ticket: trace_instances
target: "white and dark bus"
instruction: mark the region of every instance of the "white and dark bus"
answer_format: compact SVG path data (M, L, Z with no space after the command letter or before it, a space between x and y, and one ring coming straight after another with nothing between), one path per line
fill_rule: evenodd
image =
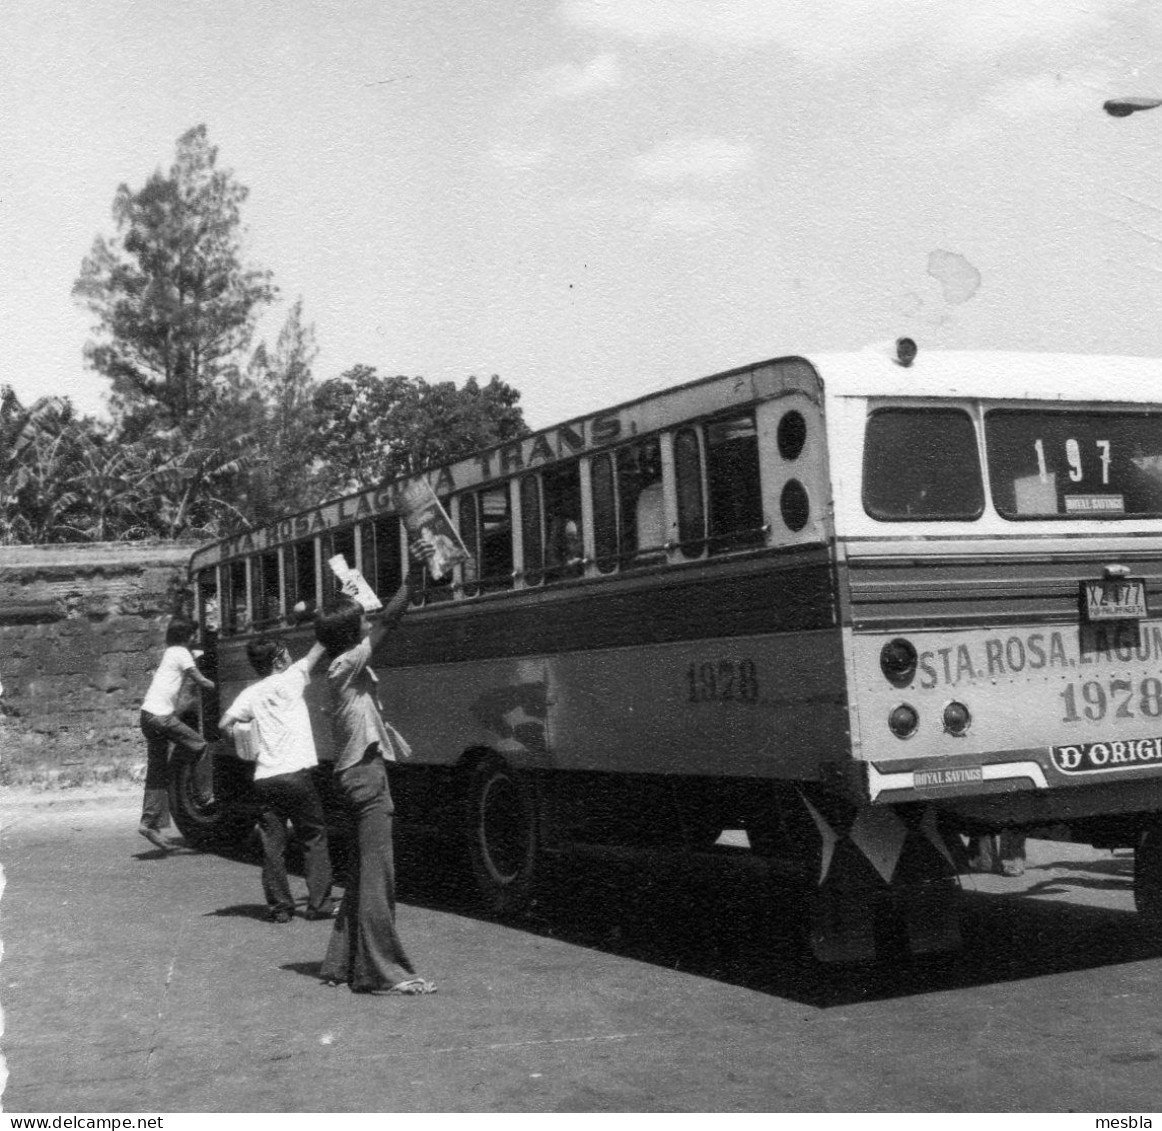
M524 437L426 473L474 556L451 576L413 589L414 606L375 658L387 715L412 744L413 758L391 769L398 819L458 842L490 908L511 913L526 903L544 857L585 845L707 850L725 830L740 830L798 901L812 950L823 961L869 960L885 925L919 954L957 946L956 898L965 835L1051 826L1088 845L1136 848L1135 900L1152 926L1162 919L1162 362L1121 357L919 352L903 338L892 349L778 358L670 388ZM197 550L190 571L207 649L220 688L203 709L209 737L219 710L251 678L244 646L253 633L279 634L299 656L314 638L310 623L295 623L295 604L319 605L335 592L326 560L342 552L386 599L401 579L407 549L395 481ZM191 838L230 834L253 818L246 766L214 743L203 760L178 767L173 800L179 827ZM333 758L327 720L312 706L322 764Z

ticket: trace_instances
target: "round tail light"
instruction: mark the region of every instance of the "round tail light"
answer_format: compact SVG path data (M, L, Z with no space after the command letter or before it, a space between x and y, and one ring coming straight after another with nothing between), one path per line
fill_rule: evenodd
M966 705L956 701L951 701L945 707L943 713L943 724L946 732L955 736L963 735L967 730L971 722L971 714Z
M889 716L889 726L892 732L899 738L904 739L910 737L917 729L919 720L917 710L909 704L904 703L894 707Z

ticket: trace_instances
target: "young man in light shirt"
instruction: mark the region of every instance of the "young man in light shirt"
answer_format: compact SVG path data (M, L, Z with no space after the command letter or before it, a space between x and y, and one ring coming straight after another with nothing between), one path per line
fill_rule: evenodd
M263 889L272 922L289 923L294 907L285 862L288 820L303 845L308 901L304 916L309 919L331 918L335 914L331 893L333 880L323 808L311 775L317 759L304 692L311 679L311 671L324 652L317 644L301 660L293 663L284 645L263 636L249 642L246 653L260 680L244 689L221 718L219 727L235 738L236 749L250 748L256 765L253 785L261 805L259 828L264 856L262 873ZM244 742L236 730L240 723L248 728Z

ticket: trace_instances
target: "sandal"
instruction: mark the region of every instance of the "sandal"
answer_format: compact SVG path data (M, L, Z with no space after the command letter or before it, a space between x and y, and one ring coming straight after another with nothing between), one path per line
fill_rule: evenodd
M431 994L437 992L437 985L422 978L415 978L396 984L385 992L391 994L412 996L416 995Z

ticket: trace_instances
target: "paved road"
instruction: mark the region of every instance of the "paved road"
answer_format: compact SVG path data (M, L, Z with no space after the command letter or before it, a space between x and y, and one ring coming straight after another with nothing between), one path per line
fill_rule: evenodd
M968 953L950 966L876 971L839 979L795 957L776 911L761 912L761 876L743 860L693 867L606 865L562 868L556 894L516 927L479 919L430 853L403 866L406 888L400 928L421 972L440 983L439 995L414 999L368 998L321 986L316 975L330 925L297 920L283 927L264 922L255 860L189 852L162 858L135 834L136 795L109 801L4 808L0 847L7 883L0 909L4 954L0 977L9 1079L3 1105L6 1112L341 1111L1085 1111L1141 1113L1162 1109L1162 954L1134 932L1129 857L1032 841L1032 868L1023 880L975 878L964 902Z

